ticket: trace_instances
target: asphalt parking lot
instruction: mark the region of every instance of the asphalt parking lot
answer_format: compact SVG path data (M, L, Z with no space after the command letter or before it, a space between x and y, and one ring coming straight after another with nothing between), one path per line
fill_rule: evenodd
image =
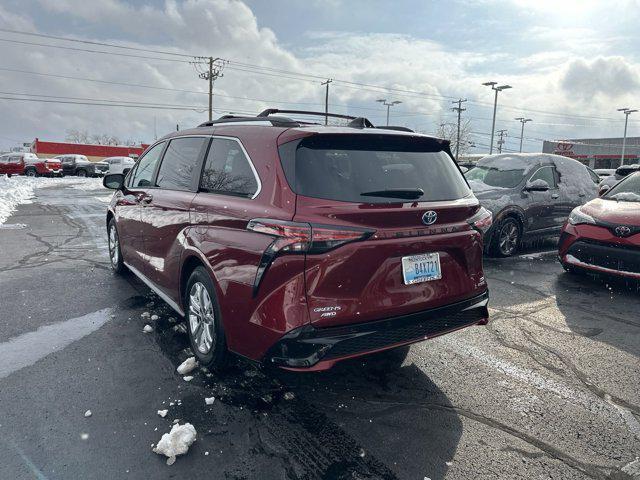
M489 326L472 328L413 346L403 368L389 373L379 361L351 361L325 373L299 374L265 371L240 361L222 377L199 368L188 383L174 369L189 356L187 336L172 311L135 278L114 276L109 268L103 215L110 195L97 181L64 179L57 185L38 189L32 202L19 207L0 232L0 479L206 478L223 479L441 479L496 478L621 479L640 478L640 300L637 286L566 274L556 261L552 242L542 243L511 259L487 259L485 267L491 290L491 321ZM151 448L176 420L193 423L198 433L196 443L170 467ZM146 322L155 327L153 333L142 333ZM208 406L203 399L214 396L216 400ZM142 315L158 315L153 322ZM166 418L156 412L168 408Z

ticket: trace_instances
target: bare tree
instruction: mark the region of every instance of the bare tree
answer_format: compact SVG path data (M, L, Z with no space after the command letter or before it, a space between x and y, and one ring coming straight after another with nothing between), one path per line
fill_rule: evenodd
M66 131L66 141L72 143L92 144L99 145L121 145L122 143L118 137L106 134L90 134L85 130L71 129ZM129 146L134 142L128 141Z
M451 145L451 149L454 153L457 140L457 123L440 123L436 132L436 136L450 141ZM459 155L461 156L466 154L470 149L472 144L473 144L471 136L471 123L469 119L462 121L460 127L460 140Z

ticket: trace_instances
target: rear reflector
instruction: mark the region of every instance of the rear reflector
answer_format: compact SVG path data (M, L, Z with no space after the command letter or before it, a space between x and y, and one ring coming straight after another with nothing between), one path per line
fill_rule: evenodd
M328 225L284 221L279 220L258 218L250 220L247 226L247 230L272 236L274 240L264 252L254 282L254 297L257 293L259 285L266 271L277 256L284 254L317 254L326 252L348 243L368 238L375 232L374 230Z

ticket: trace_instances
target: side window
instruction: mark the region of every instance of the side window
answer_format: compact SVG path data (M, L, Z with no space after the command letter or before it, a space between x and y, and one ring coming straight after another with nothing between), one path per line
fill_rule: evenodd
M216 192L245 197L253 197L258 190L258 182L249 161L238 142L230 139L214 138L208 154L200 183L200 187L203 191Z
M194 172L199 163L208 142L210 138L198 137L186 137L171 140L164 155L157 177L156 185L161 188L175 190L190 190L193 188Z
M130 187L134 188L139 187L147 187L152 186L152 180L155 169L165 144L164 142L163 142L156 145L152 148L142 157L134 174L131 176Z
M601 182L601 180L597 173L592 170L589 168L587 168L587 170L593 182L597 185Z
M530 177L529 182L532 182L536 180L544 180L548 184L551 189L557 188L557 182L556 178L555 169L553 166L545 166L540 168Z

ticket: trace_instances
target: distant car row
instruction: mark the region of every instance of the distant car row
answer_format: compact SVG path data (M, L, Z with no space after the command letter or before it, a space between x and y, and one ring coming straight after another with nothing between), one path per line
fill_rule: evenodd
M136 162L128 157L110 157L98 162L90 162L86 156L77 154L61 155L51 158L41 159L36 154L27 152L14 152L0 155L0 175L48 176L50 177L68 175L73 175L81 177L95 177L102 176L108 173L127 173Z

